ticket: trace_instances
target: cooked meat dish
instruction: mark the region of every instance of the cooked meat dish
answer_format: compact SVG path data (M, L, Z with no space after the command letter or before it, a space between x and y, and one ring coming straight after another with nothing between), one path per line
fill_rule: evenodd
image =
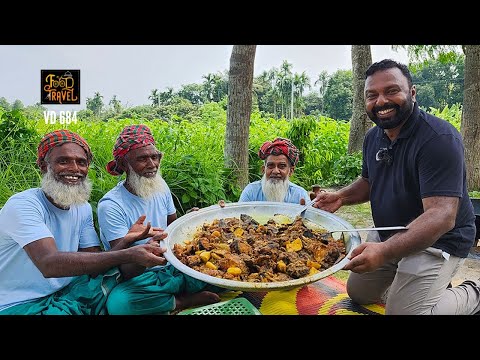
M211 223L205 223L195 234L193 239L184 241L184 244L174 244L173 253L184 264L202 273L219 278L249 282L271 282L286 281L311 275L329 268L342 259L346 253L344 240L336 240L325 230L310 229L304 223L302 218L298 217L291 223L280 223L271 218L266 224L260 224L250 216L243 214L238 218L234 217L221 219L216 219Z

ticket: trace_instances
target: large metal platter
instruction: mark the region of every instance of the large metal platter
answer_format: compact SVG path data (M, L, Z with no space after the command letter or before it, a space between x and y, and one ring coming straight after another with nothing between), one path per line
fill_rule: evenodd
M265 291L290 289L314 282L326 277L342 269L349 260L347 258L355 247L361 243L359 232L344 233L347 256L331 267L313 275L288 281L257 283L231 280L214 277L197 271L189 267L176 258L172 250L175 243L184 244L185 240L192 239L194 234L204 223L223 218L232 217L238 217L242 214L250 215L260 223L265 223L276 214L280 214L292 217L301 211L302 206L297 204L273 202L244 202L240 203L227 203L223 209L218 205L214 205L187 214L174 221L166 229L168 236L163 240L161 245L166 248L165 257L172 265L182 272L192 277L220 287L233 290L250 291ZM305 215L306 220L329 230L338 229L355 229L352 225L345 220L333 214L311 207L306 210ZM336 238L342 233L335 233Z

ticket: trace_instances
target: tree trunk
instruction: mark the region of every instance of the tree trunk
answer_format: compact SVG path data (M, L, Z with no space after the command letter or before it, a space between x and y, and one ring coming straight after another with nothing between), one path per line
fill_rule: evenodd
M464 45L463 50L465 55L464 86L464 95L462 112L461 133L463 137L465 149L465 156L467 176L467 186L469 191L480 191L480 140L479 142L480 133L480 45Z
M353 93L353 108L352 117L350 123L350 128L348 150L349 154L362 150L363 140L367 130L374 124L369 119L365 110L364 92L365 80L365 72L372 63L372 59L370 45L352 45L351 53L352 61Z
M248 183L248 172L249 168L248 159L248 149L249 131L252 102L252 91L254 67L254 62L256 50L256 45L234 45L232 51L230 61L228 95L227 117L224 152L224 162L226 167L233 170L236 185L243 189Z

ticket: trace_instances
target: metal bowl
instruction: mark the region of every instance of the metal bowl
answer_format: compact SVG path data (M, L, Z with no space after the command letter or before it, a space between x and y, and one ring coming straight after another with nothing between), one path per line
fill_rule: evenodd
M227 203L223 209L218 205L213 205L187 214L174 221L165 230L168 235L162 242L162 247L166 247L165 258L178 270L192 277L210 284L233 290L250 291L260 291L281 290L299 287L322 279L342 269L349 260L347 258L354 248L360 244L361 240L358 232L344 233L347 256L330 268L312 275L288 281L270 282L250 282L231 280L214 277L195 270L182 263L174 254L172 250L175 243L184 244L185 240L192 239L195 233L204 223L223 218L232 217L238 217L242 214L250 215L260 223L265 223L276 214L281 214L291 218L302 210L302 206L298 204L271 202L244 202L240 203ZM311 207L306 210L304 218L308 221L327 229L355 229L352 225L343 219L331 213Z

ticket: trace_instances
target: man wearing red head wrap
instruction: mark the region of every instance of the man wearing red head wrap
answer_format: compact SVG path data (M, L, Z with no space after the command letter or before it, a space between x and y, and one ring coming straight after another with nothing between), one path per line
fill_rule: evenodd
M278 137L272 141L265 142L260 148L258 154L260 158L265 161L262 167L263 176L261 180L250 183L243 189L239 202L250 201L267 201L297 203L303 203L310 198L306 190L290 181L291 176L299 159L299 151L292 142L288 139Z
M299 151L292 142L288 139L278 137L272 141L267 141L263 144L259 150L258 154L261 160L265 160L270 155L285 155L289 161L291 166L295 167L298 162L299 158Z
M129 151L151 145L155 146L155 142L150 129L144 125L129 125L131 126L126 126L116 140L113 150L114 159L107 164L106 168L109 173L115 176L121 175L125 170L122 165L122 160Z
M57 146L60 146L66 143L73 143L78 144L85 152L89 163L92 159L92 154L89 146L85 140L79 135L71 131L67 130L55 130L45 135L40 142L37 148L37 165L41 166L42 163L48 151Z
M45 135L39 144L37 161L42 173L41 188L29 189L10 197L0 212L0 287L0 314L86 314L90 315L104 313L107 294L117 283L120 271L115 267L127 261L148 265L164 264L164 258L159 256L162 252L158 245L150 244L138 249L130 249L119 252L101 252L99 240L93 225L92 209L88 201L91 189L87 175L92 156L89 146L81 136L68 130L56 130ZM164 238L165 234L151 230L139 221L125 237L126 241L154 235L158 238Z
M106 249L116 250L147 242L147 239L138 242L124 241L124 236L139 216L146 216L146 220L157 229L164 229L177 218L176 211L170 189L159 172L162 153L157 149L150 129L144 125L131 125L124 128L116 140L113 150L114 159L106 166L109 173L116 176L126 172L126 179L122 180L98 202L98 217L100 229L100 237ZM112 291L107 302L107 309L110 314L125 315L139 315L168 313L192 306L209 304L221 300L216 293L205 291L207 284L183 274L169 264L161 267L147 268L133 264L119 267L126 281Z

